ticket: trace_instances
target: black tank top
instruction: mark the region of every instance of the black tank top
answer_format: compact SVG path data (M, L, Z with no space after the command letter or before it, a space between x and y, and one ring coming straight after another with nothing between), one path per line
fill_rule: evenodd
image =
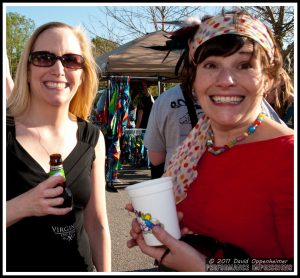
M88 237L83 225L83 211L89 199L91 190L91 181L90 177L92 164L95 158L95 152L94 148L98 141L99 135L99 129L95 126L83 120L78 118L77 144L73 150L63 162L66 178L66 183L72 192L74 200L74 209L69 213L63 216L57 216L51 215L40 217L28 217L7 228L6 245L7 271L92 271L93 266L91 252ZM6 195L7 201L31 189L50 176L43 169L18 142L16 138L14 122L12 118L8 118L7 123L7 151L6 172L7 176Z

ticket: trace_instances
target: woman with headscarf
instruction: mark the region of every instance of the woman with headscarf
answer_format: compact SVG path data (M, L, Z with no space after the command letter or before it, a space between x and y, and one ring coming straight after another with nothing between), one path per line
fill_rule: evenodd
M217 262L217 258L237 259L262 258L276 259L277 258L292 259L294 255L294 137L293 130L266 117L261 112L261 100L279 84L282 69L282 58L272 34L262 22L243 12L233 12L206 18L189 38L190 72L190 83L205 114L200 119L195 127L177 150L171 159L165 175L173 177L177 209L183 216L180 223L184 233L194 233L177 240L157 226L151 231L164 245L160 247L152 247L146 245L137 221L133 220L130 234L132 239L128 241L128 248L138 245L142 252L158 260L160 264L177 271L203 271L208 270L210 262ZM127 209L131 210L132 206L128 204ZM214 258L209 262L207 258Z

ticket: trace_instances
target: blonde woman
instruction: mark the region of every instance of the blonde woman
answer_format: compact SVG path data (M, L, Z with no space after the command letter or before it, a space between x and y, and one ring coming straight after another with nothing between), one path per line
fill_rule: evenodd
M82 31L60 22L50 22L39 27L32 35L25 47L18 66L13 90L7 106L7 209L6 213L7 235L7 271L111 271L111 245L105 198L105 145L103 136L99 129L87 122L87 120L98 85L96 66L89 43ZM59 185L64 179L59 176L49 177L49 155L58 152L62 155L67 185L73 194L74 204L72 208L57 208L65 201L59 196L64 189Z

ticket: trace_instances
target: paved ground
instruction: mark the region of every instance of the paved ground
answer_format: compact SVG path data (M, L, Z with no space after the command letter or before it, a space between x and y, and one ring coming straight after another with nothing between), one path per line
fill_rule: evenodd
M135 272L139 271L148 272L156 272L157 270L153 264L154 260L144 254L136 247L131 249L127 248L126 242L130 239L129 230L130 230L131 222L134 216L133 214L128 212L124 207L129 202L129 198L125 189L127 185L136 183L150 179L150 169L144 168L135 168L127 166L124 166L123 170L120 171L119 178L123 183L122 185L117 185L118 193L106 192L107 207L112 241L112 272Z

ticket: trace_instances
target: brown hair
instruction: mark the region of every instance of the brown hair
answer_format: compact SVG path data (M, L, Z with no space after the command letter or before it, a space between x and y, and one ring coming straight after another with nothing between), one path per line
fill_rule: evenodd
M272 62L266 52L260 44L249 38L233 34L229 34L217 36L207 41L198 47L198 48L195 52L195 61L190 61L188 53L187 52L184 58L184 65L181 72L183 78L182 87L188 93L190 97L194 97L192 93L194 81L195 81L197 65L204 61L208 57L213 55L226 57L231 55L240 49L247 42L251 42L254 47L254 51L253 56L259 57L264 71L272 83L270 90L266 94L266 95L272 91L274 92L276 100L276 106L275 110L279 114L280 106L282 109L284 103L290 98L293 88L291 81L283 67L282 56L280 50L275 41L274 37L268 27L267 29L274 44L274 57ZM279 90L281 81L284 80L286 90ZM237 16L243 13L236 11ZM211 16L207 16L204 20L207 20Z

